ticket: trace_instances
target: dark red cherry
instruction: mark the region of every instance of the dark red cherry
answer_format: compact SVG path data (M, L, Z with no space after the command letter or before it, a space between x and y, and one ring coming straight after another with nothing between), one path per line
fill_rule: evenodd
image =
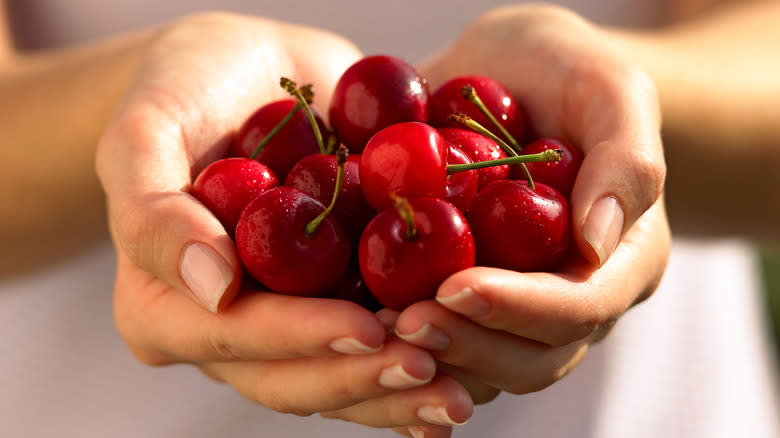
M279 131L263 148L255 158L270 167L282 182L290 169L303 157L321 152L313 130L305 111L302 107ZM233 144L232 154L236 156L250 157L263 140L275 127L296 105L296 99L284 99L264 105L255 111L244 123L239 130ZM326 126L319 116L315 114L315 119L322 132L327 132Z
M359 167L361 154L350 154L347 158L343 183L332 213L342 226L356 247L363 229L376 213L374 209L368 204L364 197L360 181ZM325 205L330 204L337 182L338 165L336 156L332 154L317 154L305 157L294 166L288 174L283 185L302 190Z
M524 147L522 151L523 155L533 154L552 149L559 149L563 152L560 161L552 162L543 162L525 163L534 180L552 186L568 198L571 193L576 177L583 160L583 155L581 151L568 142L552 138L540 138ZM513 179L525 179L525 174L518 165L513 165L511 170Z
M439 285L450 275L474 265L475 247L471 232L465 218L455 206L441 199L431 198L410 199L407 204L381 211L367 226L360 241L359 254L360 270L369 289L382 305L400 311L415 302L433 298Z
M441 128L439 131L446 141L455 145L467 155L474 162L486 161L499 159L508 157L501 147L496 142L481 134L471 130L460 128ZM510 178L510 167L507 165L484 168L477 170L478 180L478 190L482 188L492 181Z
M417 122L404 122L389 126L376 134L369 140L362 154L359 172L364 195L368 203L377 211L381 211L394 205L393 195L409 198L428 197L446 198L447 165L447 143L436 129L426 124Z
M459 209L463 214L467 212L473 199L476 194L478 185L478 170L469 170L448 175L447 179L446 188L447 193L445 199ZM468 156L455 145L448 143L448 147L447 164L468 164L473 162Z
M324 294L323 297L344 300L353 302L368 310L375 312L383 308L368 288L360 273L359 268L355 267L349 269L340 282L329 291Z
M337 82L329 110L329 119L331 126L341 141L354 153L361 152L369 138L382 129L396 123L408 121L427 122L427 104L429 93L427 82L407 62L391 56L377 55L361 59L347 69Z
M471 102L462 96L462 88L467 85L471 85L485 106L509 133L518 141L522 141L526 134L526 117L524 111L512 96L510 91L501 83L488 77L476 75L469 75L454 78L444 83L432 93L429 102L429 123L437 127L456 126L448 120L449 115L456 112L466 114L483 126L498 134L493 128L492 122Z
M206 206L221 222L229 234L233 236L240 213L249 202L264 191L278 185L279 181L274 173L265 165L255 160L247 158L226 158L213 162L200 172L193 184L191 194Z
M246 269L255 279L275 292L292 295L307 296L317 296L327 291L339 282L345 273L349 264L351 250L347 236L338 222L331 215L327 215L311 235L304 228L326 209L324 205L300 190L289 187L277 187L264 192L247 205L240 217L236 229L236 244L239 256Z
M571 222L568 200L554 188L535 181L535 190L530 189L526 181L516 180L503 180L491 183L479 192L472 202L468 217L477 249L477 264L524 272L543 271L555 271L563 262L571 245Z

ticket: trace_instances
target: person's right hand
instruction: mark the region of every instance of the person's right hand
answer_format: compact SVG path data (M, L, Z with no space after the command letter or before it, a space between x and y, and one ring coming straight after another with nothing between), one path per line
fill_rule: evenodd
M114 308L116 325L132 353L142 362L153 365L192 363L215 380L227 382L248 398L277 411L304 415L318 413L376 427L442 424L446 427L429 427L427 437L450 436L448 424L464 422L474 409L467 391L454 379L436 373L436 362L428 352L397 339L386 339L387 328L373 313L346 301L285 296L263 291L239 291L243 274L232 241L216 218L188 192L194 174L226 151L230 136L257 106L285 96L277 84L281 75L315 85L315 106L326 109L332 88L342 71L361 56L354 46L333 35L308 28L231 15L211 14L183 19L151 38L132 85L98 145L97 169L108 200L109 220L118 258Z

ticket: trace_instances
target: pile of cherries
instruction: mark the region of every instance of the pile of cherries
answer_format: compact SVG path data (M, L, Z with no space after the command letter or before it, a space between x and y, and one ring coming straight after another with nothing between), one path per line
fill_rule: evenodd
M369 56L350 66L339 79L329 109L329 128L310 106L314 96L312 88L282 77L280 84L292 97L263 105L245 121L231 146L230 157L213 162L202 171L193 183L192 194L211 210L234 239L239 256L248 274L267 289L282 294L349 299L375 311L384 306L400 311L414 302L435 297L437 287L446 277L476 264L520 271L555 271L571 249L569 197L583 154L570 144L553 138L539 138L521 148L529 127L523 110L503 84L484 76L463 76L452 79L431 93L425 80L406 61L390 56Z

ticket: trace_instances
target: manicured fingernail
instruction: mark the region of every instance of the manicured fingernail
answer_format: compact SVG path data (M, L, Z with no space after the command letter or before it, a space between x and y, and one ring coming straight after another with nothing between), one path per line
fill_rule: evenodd
M424 406L419 408L417 412L418 417L427 422L438 425L446 426L465 425L466 421L459 423L453 420L449 415L445 407L441 406Z
M425 434L422 428L416 426L412 426L408 428L409 433L411 434L413 438L424 438Z
M467 317L474 318L486 315L490 310L490 306L489 302L469 288L465 288L453 295L441 297L437 295L436 301L448 308Z
M599 259L599 264L602 265L609 257L617 246L622 231L624 219L624 214L616 198L608 196L596 202L591 209L585 224L584 231L584 238L589 243L596 253Z
M399 333L397 329L395 333L400 338L406 341L419 346L433 350L446 350L451 344L451 340L449 336L441 330L427 323L414 333L406 334Z
M221 256L209 246L201 243L192 243L184 251L180 265L180 273L184 282L207 309L215 313L218 309L219 303L225 291L233 279L233 273L231 268Z
M405 369L400 364L396 364L385 369L380 373L379 380L379 384L385 388L396 389L406 389L416 387L427 383L432 379L419 379L414 377L407 373Z
M366 345L354 338L348 337L334 339L329 345L331 349L339 353L348 354L368 354L377 352L382 349L382 344L378 347L371 347Z

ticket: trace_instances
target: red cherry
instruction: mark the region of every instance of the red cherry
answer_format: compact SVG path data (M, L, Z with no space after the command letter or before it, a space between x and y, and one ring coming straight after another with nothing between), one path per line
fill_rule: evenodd
M207 207L220 221L230 235L233 236L240 213L249 202L264 191L278 185L279 181L274 173L265 165L255 160L247 158L226 158L211 163L198 175L192 186L191 194Z
M375 296L371 293L361 275L359 269L355 267L350 269L338 284L329 291L324 294L323 297L344 300L353 302L370 311L375 312L384 307L377 301Z
M446 141L453 144L469 156L472 161L476 162L500 159L508 156L501 147L496 142L481 134L471 130L460 128L440 128L439 131ZM478 190L482 188L492 181L510 178L510 169L508 165L504 165L485 168L477 170L478 180Z
M376 213L364 198L359 173L360 154L350 154L347 158L343 183L339 196L332 213L343 227L352 242L356 245L363 229ZM305 157L294 166L288 174L284 182L285 186L297 188L310 195L325 205L329 204L333 196L337 181L338 164L336 155L331 154L318 154Z
M393 195L409 198L428 197L446 198L447 165L447 143L435 129L427 124L416 122L405 122L389 126L376 134L369 140L362 154L359 171L364 195L368 203L377 211L381 211L394 205Z
M329 119L332 127L339 139L354 153L361 152L369 138L377 132L386 127L399 122L414 121L423 122L427 121L427 104L429 93L427 83L409 63L394 57L377 55L361 59L347 69L337 82L329 110Z
M559 149L563 152L560 161L552 162L543 162L525 163L534 180L552 186L568 198L571 193L575 180L583 159L583 155L581 151L568 142L552 138L541 138L523 147L522 155L537 153L552 149ZM511 171L512 179L525 179L525 174L518 165L513 165Z
M291 168L303 157L321 152L314 132L304 109L300 109L275 135L254 158L270 167L278 177L283 181ZM276 126L296 105L296 99L284 99L264 105L255 111L244 123L239 130L233 145L233 156L251 157L262 141ZM327 128L319 116L315 114L315 120L322 131L327 133Z
M368 224L360 240L359 255L360 270L368 287L380 303L399 312L413 303L434 297L441 282L454 273L473 266L475 255L474 242L468 223L458 209L444 200L433 198L410 199L407 205L382 211Z
M457 126L448 120L449 115L456 112L466 114L483 126L489 129L493 126L492 122L480 111L476 105L463 97L462 88L468 85L472 87L484 104L487 109L497 120L516 140L522 141L526 134L526 117L524 111L504 85L488 77L475 75L455 77L446 82L433 92L429 100L429 122L436 127Z
M264 192L247 205L240 217L236 229L236 244L239 256L246 269L261 283L275 292L303 296L317 296L328 290L341 280L349 264L351 250L347 237L342 228L332 216L326 216L311 236L306 230L307 225L327 209L323 204L298 189L287 187L277 187Z
M526 181L514 180L503 180L491 183L479 192L472 202L468 217L477 249L477 262L481 265L503 268L522 272L541 271L554 271L562 264L570 247L571 231L569 204L565 197L553 188L541 183L535 183L535 191L529 187Z
M478 186L478 170L469 170L448 175L446 185L446 195L445 199L459 209L463 214L467 212L473 199L476 194ZM455 145L448 143L448 147L447 164L468 164L473 162L468 155L462 151Z

